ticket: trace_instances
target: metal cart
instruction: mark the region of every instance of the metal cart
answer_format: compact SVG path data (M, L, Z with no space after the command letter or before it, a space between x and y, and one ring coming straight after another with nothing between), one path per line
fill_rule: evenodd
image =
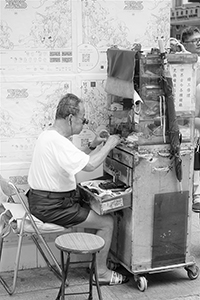
M191 224L194 157L194 118L195 70L196 57L189 54L172 55L169 59L171 63L171 73L174 84L176 101L175 105L178 121L182 135L182 141L180 151L180 157L182 161L182 176L181 185L177 178L174 159L172 155L167 134L165 130L166 110L166 104L163 100L164 93L160 84L160 75L161 61L159 52L155 51L147 55L141 55L134 65L138 68L134 75L134 85L143 101L141 105L140 118L135 123L135 103L130 99L125 98L120 93L123 89L118 90L118 95L108 95L110 120L108 129L112 133L119 133L125 138L123 143L111 151L104 164L104 173L113 176L114 180L119 180L132 188L132 193L127 195L103 200L96 198L91 201L91 205L98 213L102 214L112 212L115 221L114 234L111 247L111 253L128 271L132 273L140 291L145 291L147 287L147 274L169 271L178 268L185 268L190 279L196 279L199 275L199 269L190 253L191 239ZM123 60L127 55L130 59L130 53L115 49L109 49L109 63L115 76L114 68L119 66L116 61L123 53ZM134 130L140 134L131 134ZM120 85L124 83L119 80ZM114 62L112 67L112 57Z
M120 179L132 187L132 203L131 207L113 213L115 221L115 230L111 248L114 255L133 275L140 291L147 290L146 274L168 271L177 268L184 267L190 279L196 279L199 275L199 269L190 253L191 237L191 224L193 177L194 129L194 121L196 78L196 66L197 56L189 54L178 54L168 55L168 59L174 91L174 103L177 120L182 137L180 156L182 161L182 177L181 185L177 179L174 162L170 149L165 123L170 114L166 110L167 100L160 80L162 73L162 60L159 51L152 49L150 53L138 55L135 65L133 83L143 101L141 105L140 118L136 128L142 133L138 136L138 148L131 147L131 143L127 143L113 150L106 162L104 168L105 172L110 174L117 173ZM113 111L111 121L111 129L121 126L117 118L120 112ZM116 57L116 49L110 49L108 53L108 60L112 62L112 57ZM123 109L127 111L127 99L122 99ZM130 120L134 119L134 114L132 118L127 118L128 128L132 129L135 125L130 126Z
M169 145L155 145L141 146L138 151L129 151L125 147L114 149L112 157L107 159L104 170L110 173L111 166L118 170L120 174L120 179L131 185L133 189L132 196L132 203L131 207L113 212L115 221L114 234L111 248L111 252L129 272L133 274L139 290L144 292L147 288L147 280L145 275L155 273L167 271L183 267L186 269L188 277L193 280L199 276L199 269L195 262L195 258L191 256L190 250L191 242L191 229L192 197L191 193L193 169L193 150L189 144L183 144L181 151L181 155L183 162L183 179L182 181L183 191L181 191L175 175L174 167L170 158Z

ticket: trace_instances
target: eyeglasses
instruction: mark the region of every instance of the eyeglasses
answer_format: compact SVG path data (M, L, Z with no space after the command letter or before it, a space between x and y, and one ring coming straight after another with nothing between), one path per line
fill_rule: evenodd
M82 120L82 125L87 124L89 123L89 119L88 121L84 116L84 118L76 117L81 120Z
M194 38L194 39L187 41L183 42L186 43L197 43L195 44L200 43L200 38Z

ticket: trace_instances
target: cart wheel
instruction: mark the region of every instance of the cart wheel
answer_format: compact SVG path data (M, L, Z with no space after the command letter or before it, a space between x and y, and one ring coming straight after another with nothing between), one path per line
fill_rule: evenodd
M137 286L140 291L143 292L147 289L147 279L143 276L142 276L138 278L137 281Z
M199 274L199 267L197 266L194 267L195 270L187 269L187 274L189 278L189 279L194 280L198 278Z

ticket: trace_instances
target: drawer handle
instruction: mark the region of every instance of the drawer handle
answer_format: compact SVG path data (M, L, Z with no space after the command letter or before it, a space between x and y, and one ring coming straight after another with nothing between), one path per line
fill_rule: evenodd
M117 156L120 161L122 158L122 154L121 153L117 153Z
M153 171L162 172L166 172L170 171L171 167L172 166L166 166L164 167L155 167L154 166Z
M169 153L163 152L158 152L158 155L162 157L170 157L171 154L168 152Z

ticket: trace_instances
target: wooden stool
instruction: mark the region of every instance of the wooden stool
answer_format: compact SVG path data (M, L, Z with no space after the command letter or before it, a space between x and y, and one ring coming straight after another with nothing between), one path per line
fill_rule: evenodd
M92 288L93 274L95 279L99 300L102 300L102 297L98 279L96 261L96 253L100 251L104 247L105 241L100 237L96 235L82 232L75 232L73 233L69 233L61 235L55 239L55 243L56 247L60 250L61 259L62 277L62 283L56 300L64 300L66 295L89 294L88 300L92 300ZM66 294L65 291L65 285L67 278L70 261L70 257L71 253L80 254L87 254L91 253L92 255L91 266L89 280L89 292L70 293ZM68 253L67 254L66 265L64 259L64 252ZM81 262L84 263L85 261Z

